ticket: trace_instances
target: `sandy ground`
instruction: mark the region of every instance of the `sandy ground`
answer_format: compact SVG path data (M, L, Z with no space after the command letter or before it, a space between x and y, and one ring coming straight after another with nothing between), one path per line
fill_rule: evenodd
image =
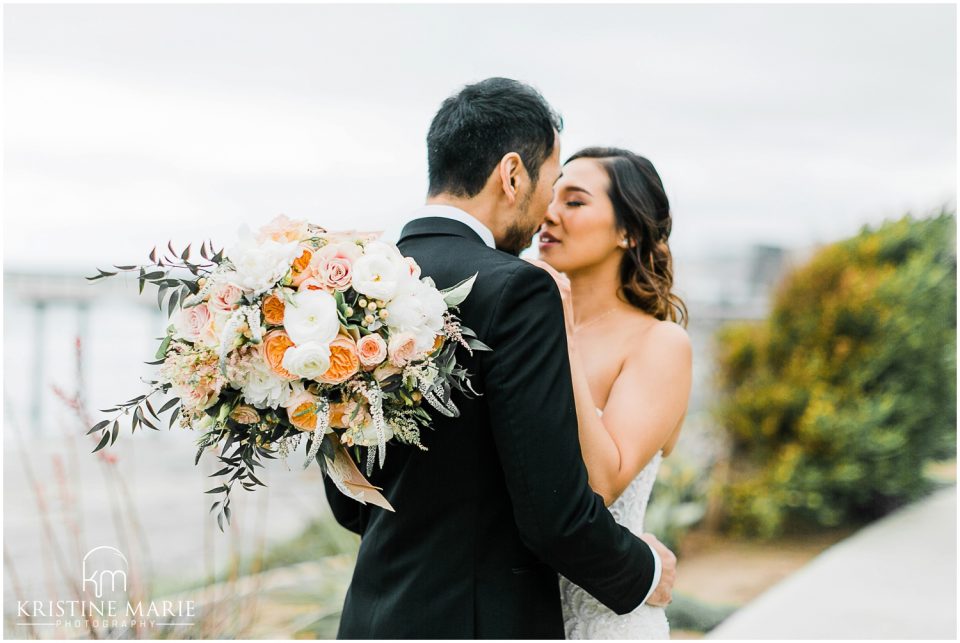
M802 567L830 546L850 535L854 530L847 529L800 537L790 537L772 542L759 542L739 540L711 533L693 532L685 538L680 549L678 560L678 573L675 590L704 602L717 605L742 606ZM671 631L671 639L679 640L704 638L702 633L675 629Z
M743 605L798 569L831 545L852 534L854 530L846 529L800 537L790 537L771 542L756 542L739 540L717 535L701 533L690 534L684 541L679 556L676 590L708 603L730 605Z

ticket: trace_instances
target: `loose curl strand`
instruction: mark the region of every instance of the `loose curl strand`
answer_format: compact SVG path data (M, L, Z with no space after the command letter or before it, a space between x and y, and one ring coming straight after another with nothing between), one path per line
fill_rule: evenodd
M650 160L624 149L604 147L592 147L581 150L569 158L566 163L581 158L596 159L607 173L610 183L608 194L613 206L617 227L626 237L629 243L620 266L620 283L618 294L628 303L660 320L668 320L686 327L689 319L687 307L681 298L673 292L674 279L672 255L668 242L672 224L669 202L660 177Z

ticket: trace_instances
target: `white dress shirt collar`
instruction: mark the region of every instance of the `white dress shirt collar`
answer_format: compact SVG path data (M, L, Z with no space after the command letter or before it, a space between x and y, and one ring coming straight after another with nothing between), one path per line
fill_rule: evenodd
M464 210L452 206L440 204L428 204L416 211L413 215L414 219L429 217L440 217L454 220L462 223L468 226L478 234L487 246L491 248L496 248L494 235L488 227L476 218Z

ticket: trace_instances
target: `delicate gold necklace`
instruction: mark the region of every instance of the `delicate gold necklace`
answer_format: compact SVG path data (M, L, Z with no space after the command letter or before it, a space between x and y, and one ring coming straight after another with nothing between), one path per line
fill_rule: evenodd
M585 328L591 325L604 318L613 312L617 310L617 307L613 307L608 310L602 314L584 323L579 324L574 327L574 334Z

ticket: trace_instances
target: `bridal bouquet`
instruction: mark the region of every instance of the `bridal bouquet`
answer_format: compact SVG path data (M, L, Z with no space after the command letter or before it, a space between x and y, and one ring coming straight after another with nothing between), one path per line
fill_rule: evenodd
M263 484L254 471L263 458L288 457L306 437L306 466L315 461L343 493L361 502L371 502L392 510L388 502L361 474L353 458L371 474L376 463L383 467L388 440L423 448L419 433L432 422L424 404L449 417L458 415L450 391L474 394L466 370L457 364L455 349L490 350L456 317L457 307L469 294L476 276L446 290L438 290L430 278L421 278L417 263L371 233L334 232L281 215L255 233L244 227L235 246L215 252L208 241L200 246L201 263L190 261L190 245L180 254L168 243L169 256L159 257L155 247L147 265L115 266L116 271L99 271L90 281L135 271L141 294L146 283L158 286L158 304L171 320L152 364L159 366L159 379L148 382L151 391L104 411L118 416L97 423L88 433L101 433L96 451L117 441L120 415L129 415L132 433L139 426L155 429L160 414L173 410L168 422L199 433L196 465L205 451L216 450L223 467L212 476L223 476L223 483L207 492L224 496L212 506L221 529L230 518L230 491L236 483L250 491ZM157 411L149 399L156 394L173 394Z

